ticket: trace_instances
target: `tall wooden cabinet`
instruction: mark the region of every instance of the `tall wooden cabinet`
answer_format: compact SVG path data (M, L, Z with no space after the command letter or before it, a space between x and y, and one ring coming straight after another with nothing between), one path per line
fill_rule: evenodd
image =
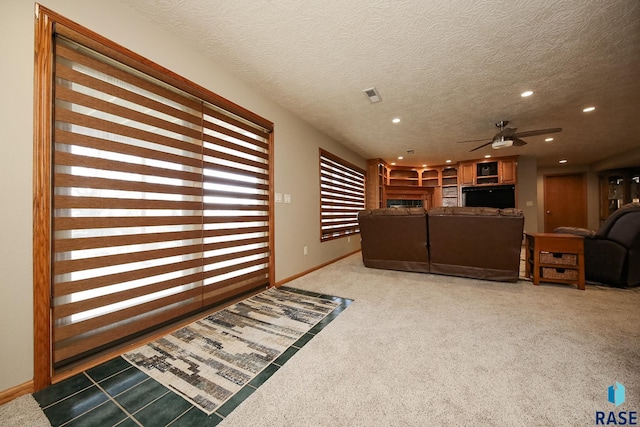
M440 206L458 206L459 203L458 166L446 166L441 168L441 201Z
M625 204L640 201L640 167L604 171L599 174L600 186L600 221L602 222L616 210Z
M384 197L384 189L387 179L387 167L385 163L382 159L368 159L367 164L365 196L366 207L369 209L381 208L385 206Z

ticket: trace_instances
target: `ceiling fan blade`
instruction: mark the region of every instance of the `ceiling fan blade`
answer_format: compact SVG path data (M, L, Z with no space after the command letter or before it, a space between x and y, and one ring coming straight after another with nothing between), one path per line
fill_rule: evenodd
M472 152L484 147L493 143L493 141L490 141L477 147L469 151Z
M533 136L542 135L552 133L561 132L563 128L551 128L547 129L544 129L528 131L514 133L512 136L515 138L519 138Z
M490 139L488 138L480 138L482 139L467 140L461 141L457 141L457 143L464 143L473 142L486 141Z
M514 135L516 133L517 129L518 128L505 128L496 134L493 139L495 140L500 138L501 137L510 137Z
M513 145L516 146L523 146L527 144L528 143L523 140L518 138L514 138L513 141Z

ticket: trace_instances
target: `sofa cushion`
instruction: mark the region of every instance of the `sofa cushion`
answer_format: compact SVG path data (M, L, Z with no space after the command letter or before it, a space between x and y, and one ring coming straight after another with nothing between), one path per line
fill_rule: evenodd
M504 216L523 217L524 215L522 210L514 208L502 208L504 209L485 207L464 207L457 206L453 207L438 207L430 209L428 213L430 215L454 215L477 216Z
M370 216L395 216L418 215L426 215L426 210L421 207L415 207L413 208L391 208L369 209L360 211L358 214L359 217Z

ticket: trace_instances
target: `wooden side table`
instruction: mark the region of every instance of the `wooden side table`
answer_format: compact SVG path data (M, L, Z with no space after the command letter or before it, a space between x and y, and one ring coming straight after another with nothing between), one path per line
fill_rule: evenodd
M585 290L584 256L584 242L582 237L569 234L551 233L526 233L526 275L533 280L534 285L539 285L541 281L546 282L570 284L577 284L578 289Z

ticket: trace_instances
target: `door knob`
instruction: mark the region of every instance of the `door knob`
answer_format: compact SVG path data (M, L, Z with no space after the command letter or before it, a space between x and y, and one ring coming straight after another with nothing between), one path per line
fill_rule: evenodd
M545 212L549 215L552 213L550 212L552 211L548 210Z

